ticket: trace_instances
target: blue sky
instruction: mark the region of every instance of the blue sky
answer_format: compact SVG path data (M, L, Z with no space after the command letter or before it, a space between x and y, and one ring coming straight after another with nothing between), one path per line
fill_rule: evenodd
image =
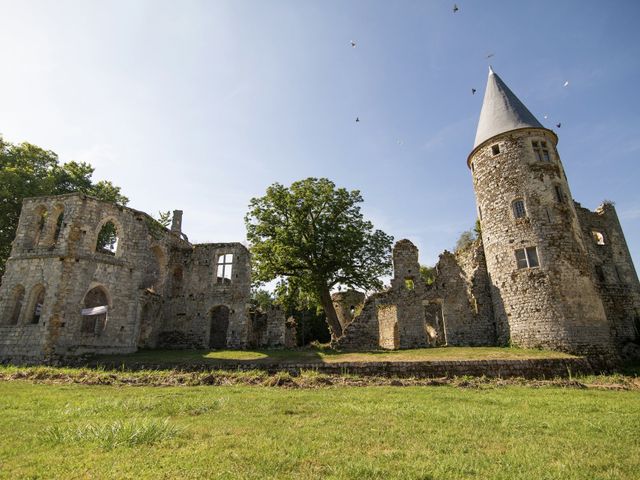
M452 248L461 232L473 226L476 208L466 159L473 144L489 63L541 122L559 133L559 150L575 199L592 210L604 199L614 200L636 265L640 266L640 195L638 191L640 144L640 1L456 1L461 10L454 15L450 1L267 1L263 0L203 1L0 1L0 56L3 68L0 77L0 131L8 142L28 141L57 152L62 161L87 161L96 167L95 179L112 179L131 199L130 206L150 213L177 208L185 210L183 228L192 241L245 241L244 217L250 197L261 195L275 181L286 184L309 176L328 177L340 186L362 190L365 214L395 239L409 238L420 247L421 263L434 264L440 251Z

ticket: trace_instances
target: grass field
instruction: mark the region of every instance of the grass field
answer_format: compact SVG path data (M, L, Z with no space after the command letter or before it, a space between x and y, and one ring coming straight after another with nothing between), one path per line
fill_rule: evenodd
M129 362L162 364L195 363L203 364L248 363L275 363L286 364L358 362L406 361L410 362L436 360L471 360L494 359L566 358L572 355L552 351L493 347L451 347L388 351L350 352L340 352L329 349L308 347L303 349L285 350L145 350L129 355L107 356L98 357L98 361L113 363L125 363Z
M36 384L25 381L0 381L0 478L186 478L244 478L465 479L633 479L640 473L640 392L548 387L538 388L512 386L479 388L433 387L334 387L298 389L250 386L212 387L130 387Z

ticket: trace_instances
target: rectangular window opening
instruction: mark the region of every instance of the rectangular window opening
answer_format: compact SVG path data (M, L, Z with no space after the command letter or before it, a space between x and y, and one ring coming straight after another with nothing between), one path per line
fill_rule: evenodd
M491 147L492 151L492 153L494 156L499 154L500 153L500 149L499 144L496 144Z
M526 212L524 202L523 200L515 200L513 203L513 210L515 218L523 218L526 216Z
M518 249L515 250L515 255L518 269L539 267L539 261L536 247L526 247L528 248Z
M216 272L216 284L230 284L232 276L233 254L222 254L218 256Z
M556 199L558 203L563 203L564 201L564 197L562 189L560 186L555 186L555 189Z

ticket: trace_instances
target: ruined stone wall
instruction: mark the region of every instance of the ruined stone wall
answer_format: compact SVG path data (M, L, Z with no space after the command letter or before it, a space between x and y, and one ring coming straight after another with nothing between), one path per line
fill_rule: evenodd
M250 294L250 266L248 249L238 243L218 243L191 245L180 230L181 212L175 211L172 230L164 228L145 213L77 194L25 199L12 251L0 289L0 359L36 359L92 353L128 353L140 348L244 348L248 345L251 328L248 309ZM261 345L280 346L285 344L286 329L284 315L270 315ZM100 232L107 223L112 225L118 240L115 244L98 249ZM82 310L95 307L106 308L106 313L82 315ZM39 304L37 320L32 320L35 304Z
M241 243L213 243L196 245L188 249L176 249L172 251L169 269L172 284L168 286L165 322L160 338L160 346L175 348L215 348L211 343L212 329L221 328L226 332L218 332L226 337L226 346L234 348L245 348L249 342L249 326L250 264L248 251ZM218 271L227 255L231 255L230 265L224 265L226 276L218 278Z
M446 345L466 346L473 345L495 345L496 338L489 287L489 282L481 242L476 242L466 251L455 255L448 252L442 254L438 263L436 280L432 286L426 285L419 274L418 250L409 240L398 241L393 249L394 273L390 289L368 297L361 312L345 329L343 336L335 344L340 348L348 349L403 348L415 348Z
M491 281L491 294L500 343L512 342L522 347L540 347L582 353L610 353L612 348L607 320L602 302L593 282L587 251L565 174L555 147L556 137L545 129L522 129L501 135L479 146L473 153L470 159L488 271ZM536 247L540 266L518 269L516 259L516 249ZM531 141L546 141L551 161L540 161L534 153ZM513 204L514 200L523 200L526 211L525 217L516 218ZM494 154L494 145L500 150Z
M640 342L640 285L614 205L610 203L605 203L592 212L576 203L576 209L588 250L594 280L602 299L611 328L611 332L619 352L624 354L624 350L629 342Z
M0 356L13 357L28 351L29 356L36 357L82 354L87 352L110 353L136 351L139 331L139 293L141 289L152 288L161 281L157 257L167 250L169 239L161 232L150 231L151 219L146 214L131 209L100 201L80 194L25 199L16 237L0 291L0 308L3 312L3 342ZM6 311L11 308L11 294L17 285L22 285L28 293L36 285L42 285L45 295L38 324L28 325L31 305L24 305L25 311L17 325L7 325ZM108 314L96 319L95 326L90 332L81 310L86 307L87 295L91 290L94 295L98 290L108 307ZM118 243L114 252L97 251L96 246L100 230L109 221L115 226ZM59 213L63 215L59 228L55 228ZM30 338L24 338L27 330L31 331ZM41 212L47 212L45 222Z
M348 291L334 293L331 297L339 321L343 329L350 323L357 314L359 314L363 306L365 299L365 294L362 292L354 290L346 290Z
M452 346L488 346L497 344L496 329L490 292L490 284L485 261L482 242L478 240L466 248L454 254L446 251L440 256L437 266L437 274L430 297L435 297L437 303L441 305L443 325L446 344ZM437 329L439 325L433 325Z

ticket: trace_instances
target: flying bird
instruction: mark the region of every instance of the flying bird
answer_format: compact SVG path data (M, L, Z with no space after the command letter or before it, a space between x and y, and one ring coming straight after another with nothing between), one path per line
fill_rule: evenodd
M557 124L556 125L557 128L561 128L561 123L559 123Z
M566 87L569 85L569 81L568 80L564 82L563 86Z
M351 39L350 45L354 48L356 47L356 42L352 40Z
M471 91L472 91L472 95L474 95L475 94L477 90L474 88L472 88Z
M360 122L359 117L356 117L355 122L358 123Z
M491 53L486 56L487 59L492 57L496 54L493 53Z
M459 11L459 9L457 5L458 4L454 4L453 9L453 13L457 13L455 12Z

